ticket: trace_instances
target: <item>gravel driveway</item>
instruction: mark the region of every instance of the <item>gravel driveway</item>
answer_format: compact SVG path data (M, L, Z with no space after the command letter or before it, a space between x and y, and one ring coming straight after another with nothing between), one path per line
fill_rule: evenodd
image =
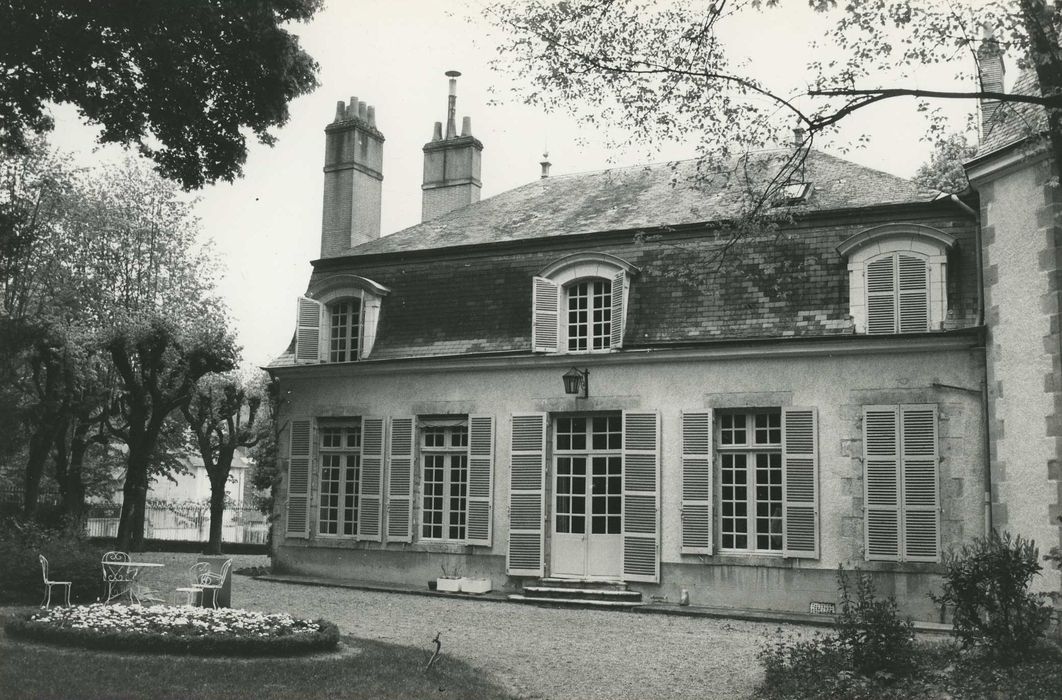
M275 583L238 576L234 578L234 605L269 612L288 612L298 617L324 617L337 623L343 633L426 649L426 655L435 632L441 632L442 650L492 674L496 680L519 696L531 698L721 698L748 697L761 675L755 655L764 634L776 630L775 624L604 611L543 608L523 605Z
M330 619L346 634L425 649L426 659L435 633L440 631L443 655L457 657L486 672L518 696L530 698L589 699L748 698L762 675L755 657L763 636L776 630L775 624L604 611L542 608L526 605L277 583L236 576L233 580L233 605L265 612L287 612L297 617ZM143 554L143 558L167 563L159 578L179 577L195 555ZM233 568L269 565L267 556L234 556ZM161 587L172 585L169 580L160 580Z

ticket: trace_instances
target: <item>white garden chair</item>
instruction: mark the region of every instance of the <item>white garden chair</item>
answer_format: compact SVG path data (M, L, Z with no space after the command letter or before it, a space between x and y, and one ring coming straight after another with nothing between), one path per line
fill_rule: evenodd
M72 582L66 581L54 581L49 579L49 563L45 556L39 554L39 559L42 569L43 581L46 587L45 597L42 601L41 607L46 609L50 607L52 592L52 588L55 586L65 587L66 591L65 596L65 606L71 606L70 599Z
M175 590L174 597L174 604L177 605L177 599L181 593L185 596L185 605L193 606L196 605L197 599L201 600L203 589L201 585L204 576L210 572L210 566L208 562L197 562L189 568L189 585L184 587L179 587Z
M217 597L222 588L231 568L232 559L227 559L223 564L219 573L208 570L200 576L197 587L201 589L204 597L209 590L212 595L212 604L213 608L217 609Z
M107 592L106 603L127 593L132 603L134 593L133 588L135 584L135 573L127 564L131 561L128 553L117 551L111 551L104 554L102 561L103 580L107 585Z

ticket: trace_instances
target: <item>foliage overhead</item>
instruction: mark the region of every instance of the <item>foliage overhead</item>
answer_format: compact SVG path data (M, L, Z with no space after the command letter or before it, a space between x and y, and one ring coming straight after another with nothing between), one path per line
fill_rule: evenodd
M73 103L84 118L102 127L99 141L135 146L154 161L161 172L189 189L240 175L247 153L245 131L251 131L261 143L272 144L276 138L268 131L287 122L289 101L316 88L317 65L283 24L310 20L321 6L321 0L258 0L242 2L219 0L184 0L177 2L106 0L89 3L72 3L61 0L11 0L0 5L0 151L24 152L32 134L46 132L54 126L47 103Z
M930 159L919 167L913 178L915 182L924 187L947 193L960 193L969 188L969 182L962 164L970 159L976 154L976 148L968 143L964 134L954 133L936 142Z
M699 152L710 162L762 148L791 146L795 138L800 146L809 147L816 136L831 134L847 116L876 104L902 98L918 99L920 109L931 114L932 101L993 99L1042 107L1047 115L1049 143L1056 162L1062 163L1062 51L1059 47L1060 4L1043 0L989 1L975 6L931 0L863 0L839 5L833 0L808 0L822 20L823 31L804 84L782 86L756 78L727 36L736 17L759 11L767 22L780 3L775 0L692 0L680 4L658 0L529 0L519 3L491 2L486 13L499 33L499 57L494 64L517 78L519 96L546 111L564 109L592 125L613 127L615 145L696 139ZM1038 73L1041 96L982 90L974 57L981 47L1002 51ZM923 73L928 65L948 66L958 75L958 85L926 86ZM795 158L769 187L786 183L802 164ZM940 137L946 124L939 115L930 121L930 134ZM981 27L993 27L994 34L985 35Z

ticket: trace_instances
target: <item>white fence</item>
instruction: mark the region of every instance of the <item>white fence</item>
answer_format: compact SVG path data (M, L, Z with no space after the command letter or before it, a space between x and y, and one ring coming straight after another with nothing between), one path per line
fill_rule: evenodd
M209 537L210 519L209 508L204 506L181 504L149 503L145 511L145 539L155 539L205 542ZM269 526L265 515L253 507L227 507L224 512L224 521L222 527L222 541L233 543L266 544ZM87 535L91 537L117 537L121 505L90 506L86 525Z

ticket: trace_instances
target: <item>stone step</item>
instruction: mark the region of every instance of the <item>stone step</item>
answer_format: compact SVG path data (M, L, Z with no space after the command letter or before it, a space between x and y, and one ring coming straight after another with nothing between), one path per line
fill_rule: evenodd
M507 596L509 601L548 607L574 607L616 609L630 609L643 605L641 601L617 600L570 598L559 598L549 597L545 598L531 597L519 594L511 594Z
M525 585L522 590L523 595L528 598L569 599L615 601L623 601L639 603L643 600L640 592L623 589L577 588L546 586L529 586Z
M538 585L556 588L594 589L611 590L628 590L627 584L620 581L589 581L578 579L557 578L551 577L544 577L537 580L533 585Z

